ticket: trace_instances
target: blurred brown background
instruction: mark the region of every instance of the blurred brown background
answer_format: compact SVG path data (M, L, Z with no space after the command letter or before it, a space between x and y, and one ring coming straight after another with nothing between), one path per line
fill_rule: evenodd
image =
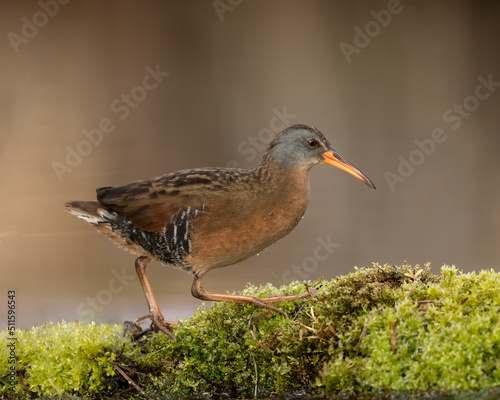
M241 290L248 281L257 284L286 282L301 276L331 278L376 261L399 264L432 262L434 273L446 262L467 271L500 267L500 2L488 1L257 1L68 1L3 1L0 16L0 221L1 293L6 305L8 288L17 290L18 326L26 328L41 322L75 319L120 322L146 313L146 304L133 267L134 256L122 251L88 225L63 211L64 201L93 199L97 187L118 185L190 167L237 165L247 169L257 165L269 138L284 123L308 123L322 130L336 148L358 165L378 185L375 192L340 170L324 165L311 170L311 202L305 217L291 235L248 262L209 273L203 283L209 291ZM186 317L201 303L190 295L191 277L183 272L152 263L148 271L158 300L166 318ZM315 248L325 242L336 243L318 257ZM5 306L0 307L0 319L6 321ZM93 132L101 125L111 133Z

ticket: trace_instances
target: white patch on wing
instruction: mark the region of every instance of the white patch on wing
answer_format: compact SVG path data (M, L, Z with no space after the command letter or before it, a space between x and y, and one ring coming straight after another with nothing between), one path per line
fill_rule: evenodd
M104 209L100 209L102 208L98 209L98 213L102 218L111 219L115 219L117 215L115 212L111 213ZM103 220L102 222L104 222Z
M102 218L92 215L91 215L76 211L77 210L70 210L70 213L83 220L91 224L96 224L100 223L105 222Z

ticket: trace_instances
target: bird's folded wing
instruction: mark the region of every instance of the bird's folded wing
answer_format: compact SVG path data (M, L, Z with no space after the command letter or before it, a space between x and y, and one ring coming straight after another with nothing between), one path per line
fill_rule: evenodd
M224 191L221 185L209 173L205 174L197 169L195 173L189 170L165 175L156 179L137 181L120 187L105 187L97 189L97 199L104 206L126 216L137 228L147 231L160 233L171 220L182 206L200 210L207 210L207 205L219 197Z

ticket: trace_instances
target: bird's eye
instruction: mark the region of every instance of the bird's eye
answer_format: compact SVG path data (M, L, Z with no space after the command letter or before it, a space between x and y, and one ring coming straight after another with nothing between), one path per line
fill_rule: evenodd
M307 142L308 146L311 148L313 148L317 146L318 144L316 140L314 139L309 139Z

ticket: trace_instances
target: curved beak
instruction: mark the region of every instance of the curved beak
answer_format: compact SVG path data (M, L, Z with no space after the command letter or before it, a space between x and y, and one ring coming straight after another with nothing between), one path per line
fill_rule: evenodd
M346 158L332 147L329 148L331 149L323 154L324 159L324 163L330 164L343 170L347 172L362 181L370 187L376 189L372 181L358 168Z

